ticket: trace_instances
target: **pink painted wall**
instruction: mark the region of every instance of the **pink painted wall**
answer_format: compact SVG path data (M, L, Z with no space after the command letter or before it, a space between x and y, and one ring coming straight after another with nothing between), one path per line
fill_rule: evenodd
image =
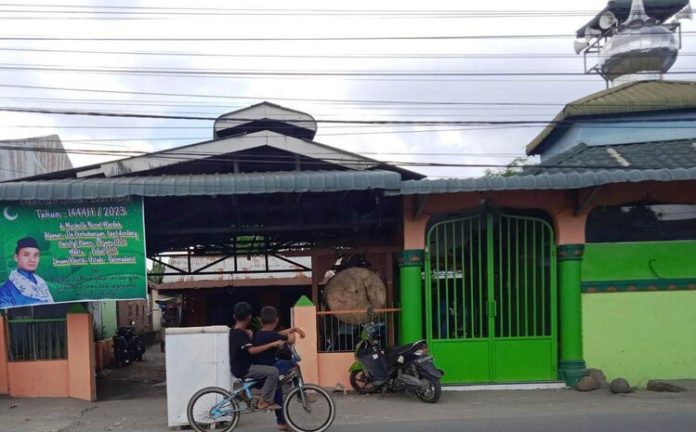
M11 396L16 397L66 397L69 393L68 360L53 360L51 361L41 361L9 362L8 366L9 380L9 388Z
M96 400L96 386L94 369L95 359L93 337L93 330L91 316L89 313L67 313L67 320L68 344L69 374L69 396L78 399L90 401Z
M320 353L318 356L318 364L319 376L318 381L321 386L328 387L333 387L337 384L342 384L346 389L351 390L348 370L355 360L353 353Z
M94 349L91 316L87 313L67 314L68 354L68 360L25 361L13 362L7 361L7 347L6 328L4 319L0 317L0 393L9 394L14 397L71 397L91 401L96 400L96 386L94 374Z
M9 394L8 374L7 343L5 318L2 316L0 316L0 394Z
M292 325L303 329L306 334L305 339L296 339L296 348L302 359L300 364L305 381L311 383L319 383L318 348L317 350L318 342L316 306L296 306L292 308Z

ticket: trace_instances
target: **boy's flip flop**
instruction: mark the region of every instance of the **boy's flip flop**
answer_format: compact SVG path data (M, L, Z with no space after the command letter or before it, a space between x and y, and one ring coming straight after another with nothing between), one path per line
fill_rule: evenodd
M274 403L270 403L263 401L259 401L257 404L257 409L262 410L274 410L281 409L282 407Z

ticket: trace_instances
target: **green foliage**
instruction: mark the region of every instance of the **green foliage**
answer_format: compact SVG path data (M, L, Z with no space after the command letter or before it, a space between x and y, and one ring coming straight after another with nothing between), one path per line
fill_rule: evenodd
M148 272L148 280L155 283L159 284L163 281L163 276L162 274L165 270L165 266L161 263L155 262L152 267Z
M484 173L484 177L509 177L521 173L525 167L535 165L524 156L520 156L515 158L508 164L504 168L486 169Z

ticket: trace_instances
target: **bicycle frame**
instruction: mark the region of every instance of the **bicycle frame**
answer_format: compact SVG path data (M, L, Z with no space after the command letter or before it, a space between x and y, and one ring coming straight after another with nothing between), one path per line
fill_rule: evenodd
M245 404L239 405L237 409L222 409L223 406L228 403L242 393L246 400L250 401L254 398L250 390L259 383L259 380L243 381L241 388L230 392L230 396L217 403L210 411L211 416L214 418L224 417L238 412L240 413L256 408ZM291 345L293 367L285 377L277 384L282 387L285 383L292 382L294 387L304 388L304 382L299 364L301 359L294 346ZM300 392L304 407L309 407L304 392Z

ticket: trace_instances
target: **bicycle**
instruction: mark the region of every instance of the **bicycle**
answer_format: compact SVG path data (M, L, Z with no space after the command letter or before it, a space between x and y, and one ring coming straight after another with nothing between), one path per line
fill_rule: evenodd
M201 389L192 396L187 407L187 415L190 426L197 432L215 431L220 432L230 432L238 425L241 414L259 411L256 406L258 400L253 397L251 390L262 382L255 380L241 380L241 384L238 389L231 391L218 387L209 387ZM279 381L280 389L289 384L293 387L284 395L282 408L286 422L293 430L303 432L322 432L328 429L335 419L335 405L331 395L319 386L314 384L306 384L303 379L299 363L301 359L294 346L290 345L293 367Z

